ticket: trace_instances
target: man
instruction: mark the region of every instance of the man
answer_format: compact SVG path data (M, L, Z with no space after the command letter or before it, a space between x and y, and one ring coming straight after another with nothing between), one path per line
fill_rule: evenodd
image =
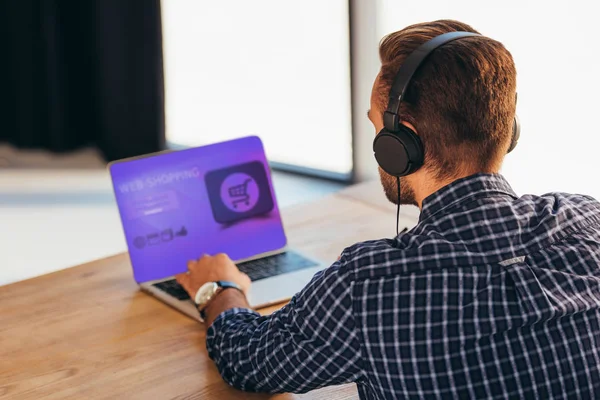
M249 309L244 294L251 283L224 254L189 262L189 272L177 278L193 298L203 283L220 280L236 282L243 290L225 289L206 305L207 349L226 382L242 390L274 392L303 392L327 385L356 382L361 398L594 398L600 393L600 204L591 197L561 193L518 197L498 172L511 142L516 103L516 73L511 54L498 42L480 35L453 41L435 50L415 75L400 108L401 124L414 130L425 148L423 166L399 181L380 168L382 186L390 201L416 205L422 210L417 226L395 238L362 242L346 248L337 262L321 272L280 311L264 318ZM393 80L403 62L418 46L439 35L454 31L476 32L468 24L444 20L410 26L385 38L380 45L381 69L373 87L369 117L378 133L384 126L383 115Z

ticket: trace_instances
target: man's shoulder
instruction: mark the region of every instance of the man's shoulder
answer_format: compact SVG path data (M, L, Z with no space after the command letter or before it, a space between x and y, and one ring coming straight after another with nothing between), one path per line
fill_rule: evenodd
M376 240L369 240L355 243L347 247L342 251L338 260L329 267L319 272L316 276L321 280L338 280L342 279L348 282L354 280L357 269L362 266L374 264L370 257L377 257L384 252L388 251L393 248L393 239L378 239Z
M524 201L559 201L578 204L582 203L591 205L600 206L600 202L593 196L579 193L571 193L559 191L555 191L553 192L548 192L542 195L526 194L520 197L519 200Z
M511 225L519 226L503 248L481 248L490 224L482 222L472 226L466 225L458 228L445 229L444 220L419 224L409 231L393 239L380 239L358 242L343 250L337 267L333 272L337 275L343 274L345 280L362 280L387 276L410 275L423 272L430 273L459 265L486 265L499 263L506 258L514 257L513 250L517 248L529 249L530 241L539 247L554 240L592 225L600 225L600 202L588 195L554 192L541 195L525 195L514 199L512 203L494 204L493 207L508 208L498 213L480 212L484 216L489 215L493 217L501 216L511 220ZM475 207L474 213L491 206L488 202ZM503 236L492 240L495 247L502 244Z
M519 210L522 218L530 218L540 221L552 219L564 228L582 228L591 224L600 223L600 202L593 197L588 195L562 192L550 192L539 196L535 195L525 195L518 198L515 204L517 210Z
M382 239L376 239L363 241L355 243L353 245L346 247L343 251L341 255L340 260L355 260L378 251L394 248L394 239L384 238Z
M410 273L408 269L404 268L412 258L410 249L405 246L404 240L399 240L404 235L400 235L398 238L392 239L387 238L383 239L369 240L356 243L344 249L339 260L340 264L340 268L346 276L351 276L353 280L360 280L370 277L380 276L380 275L392 272L388 269L392 268L397 275L402 269L404 273ZM410 234L404 234L405 238L416 239Z

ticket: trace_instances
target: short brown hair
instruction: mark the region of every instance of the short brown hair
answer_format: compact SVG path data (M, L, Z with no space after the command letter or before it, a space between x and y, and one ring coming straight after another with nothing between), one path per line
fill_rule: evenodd
M435 50L415 74L404 98L400 110L400 118L414 125L425 147L425 166L435 173L439 179L452 178L462 173L491 172L499 166L509 146L516 104L516 71L512 56L500 42L481 36L473 36L453 41ZM381 41L379 51L382 64L379 76L378 98L383 112L387 107L389 91L393 80L401 65L409 54L426 41L441 34L454 31L465 31L479 33L467 24L451 20L439 20L410 26L386 36Z

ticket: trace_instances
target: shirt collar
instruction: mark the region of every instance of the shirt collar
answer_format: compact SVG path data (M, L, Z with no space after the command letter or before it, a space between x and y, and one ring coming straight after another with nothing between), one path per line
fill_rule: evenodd
M494 193L504 194L512 197L516 199L517 196L510 185L502 175L498 174L488 174L480 173L459 179L443 187L423 200L421 213L419 218L419 222L423 221L443 210L448 208L453 205L473 197L486 197Z

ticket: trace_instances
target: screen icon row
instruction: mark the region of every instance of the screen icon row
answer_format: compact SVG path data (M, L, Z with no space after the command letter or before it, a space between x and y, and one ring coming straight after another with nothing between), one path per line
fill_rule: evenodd
M147 246L154 246L159 245L163 243L169 242L178 237L183 237L187 236L188 232L185 226L183 226L179 229L175 230L171 228L165 229L161 231L153 232L135 237L133 241L134 246L139 249L143 249Z

